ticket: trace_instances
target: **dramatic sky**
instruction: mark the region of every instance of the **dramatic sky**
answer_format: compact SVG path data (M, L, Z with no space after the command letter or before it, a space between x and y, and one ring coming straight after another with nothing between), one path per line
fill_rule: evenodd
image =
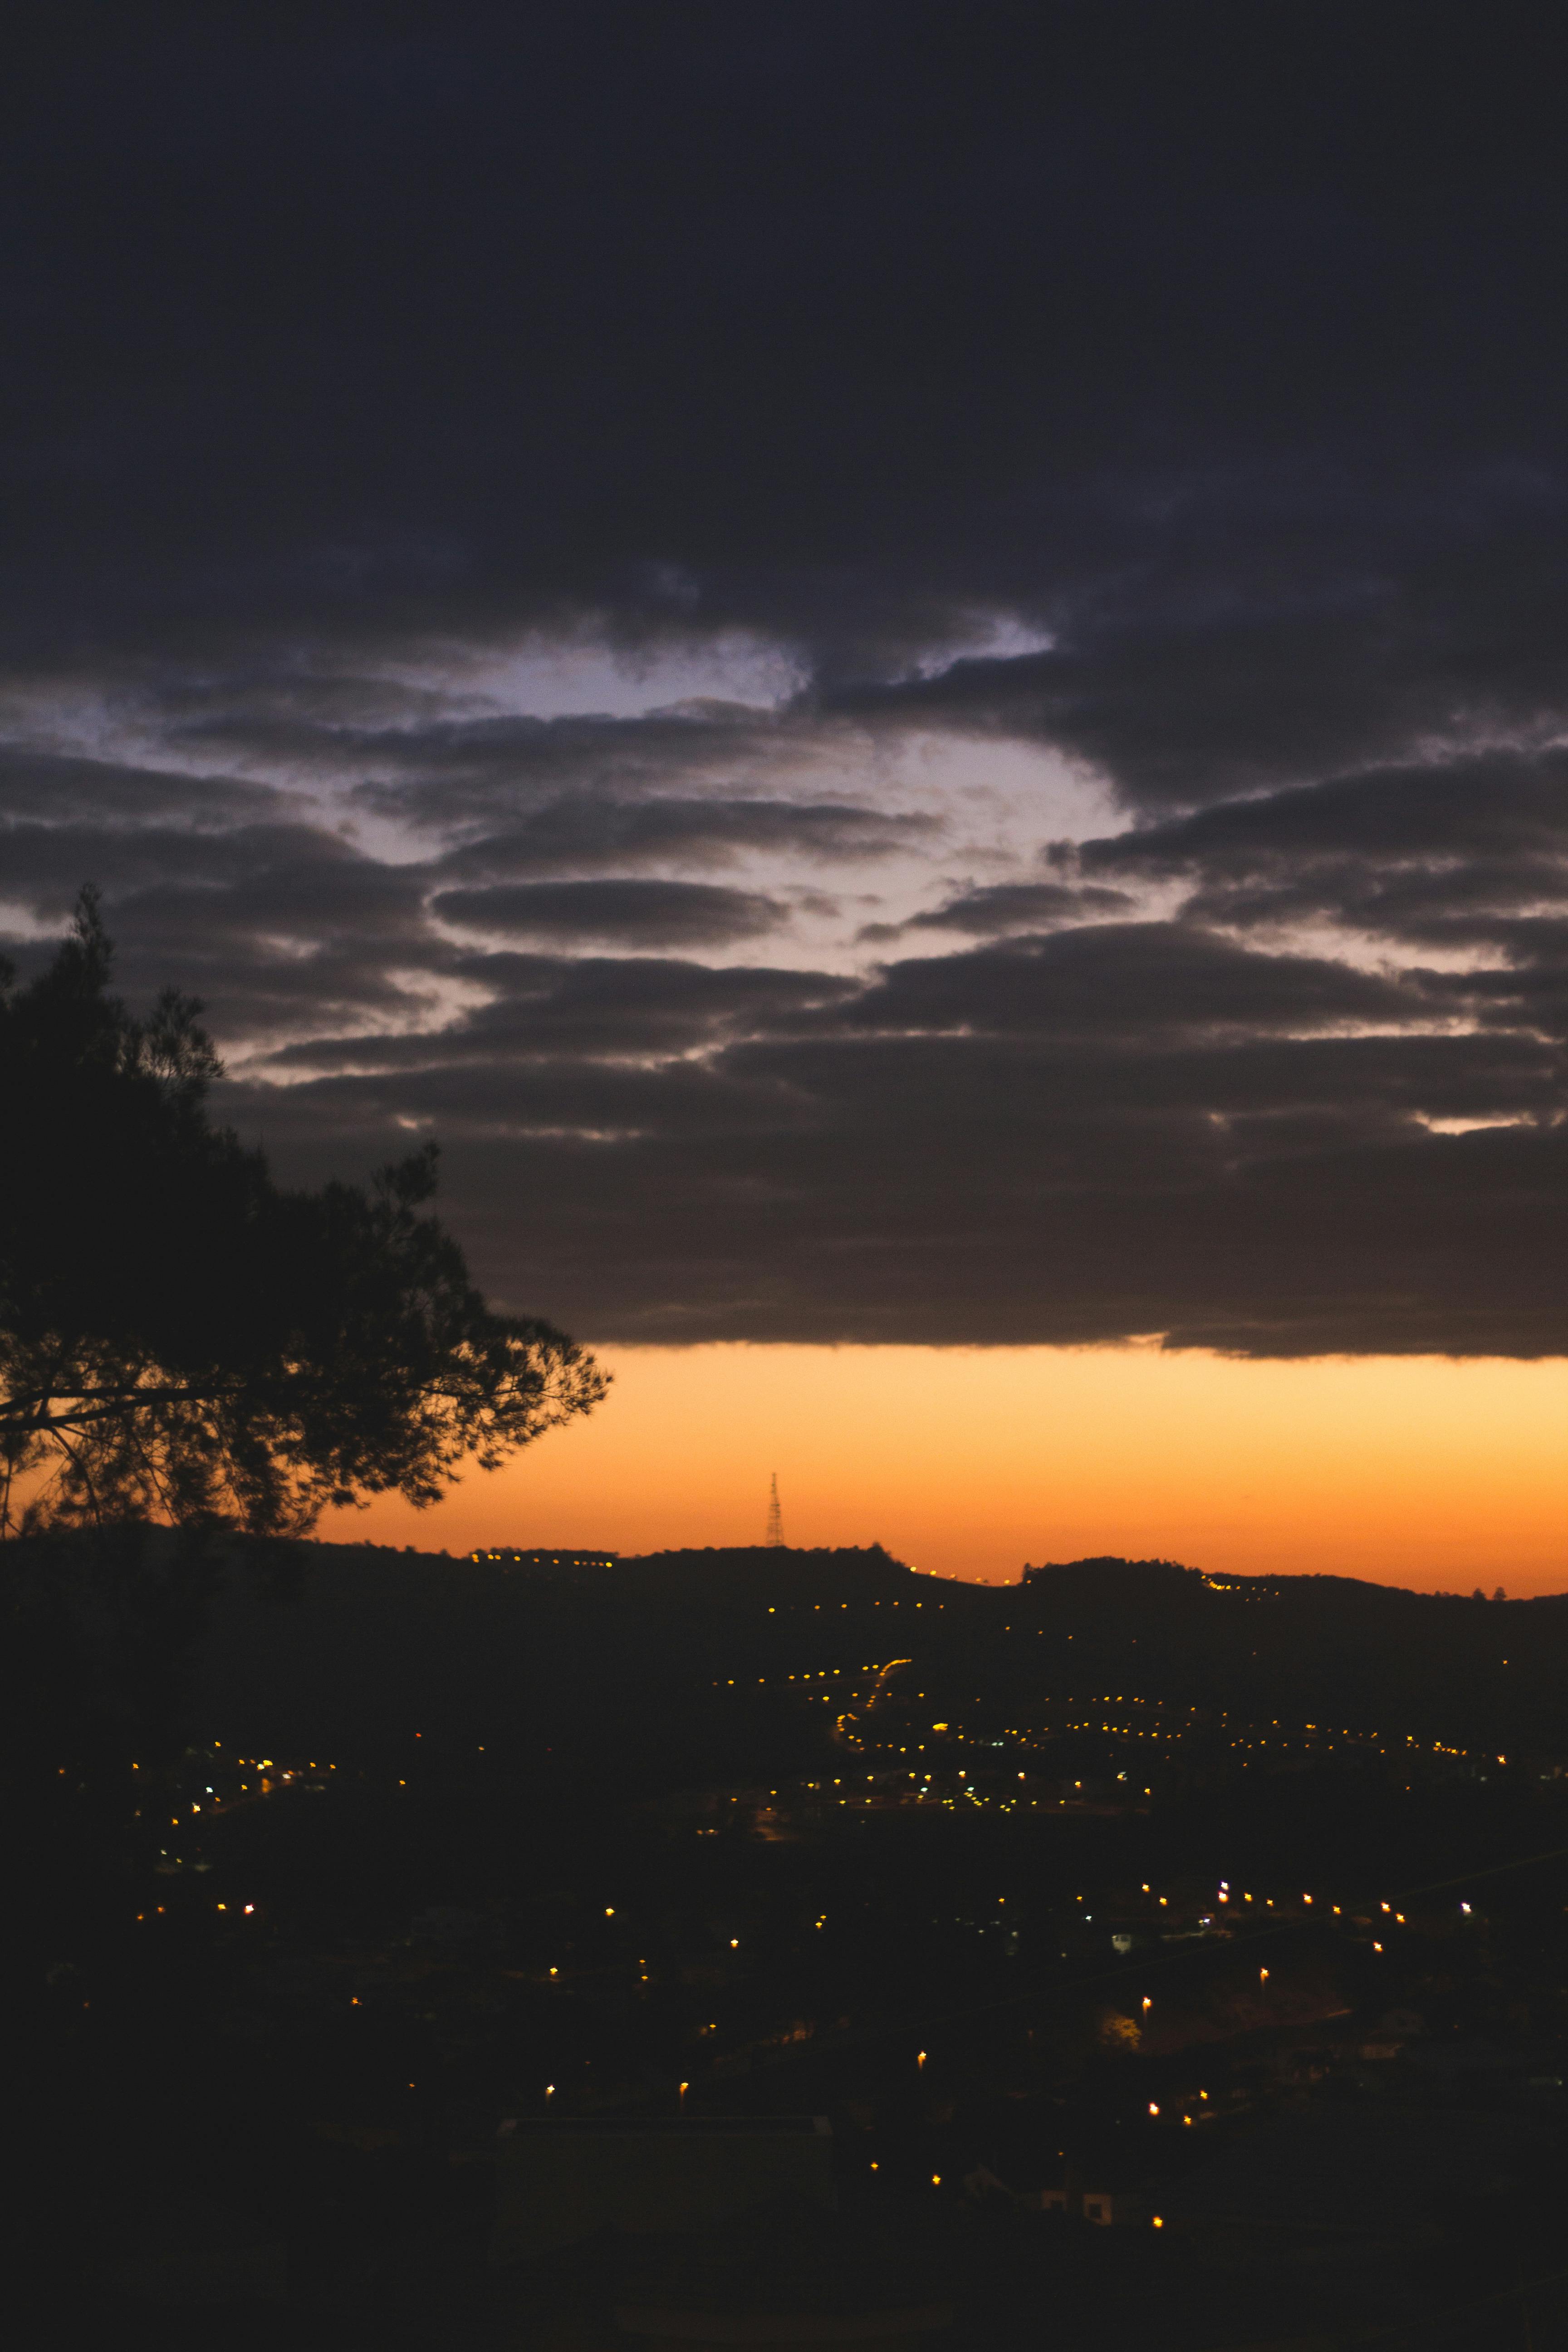
M1489 1572L1561 1527L1568 962L1568 183L1561 37L1544 9L1418 5L679 5L89 9L38 9L5 96L1 931L26 969L89 877L104 887L128 994L172 982L202 996L230 1066L222 1110L293 1179L355 1172L438 1135L446 1210L495 1299L550 1315L628 1366L599 1429L553 1443L603 1496L648 1487L637 1395L709 1432L663 1521L671 1539L704 1523L720 1463L756 1498L797 1403L897 1484L946 1447L946 1527L1011 1474L984 1441L1008 1393L1053 1428L1095 1397L1101 1485L1016 1549L1177 1549L1192 1521L1147 1484L1153 1396L1214 1435L1275 1415L1259 1519L1359 1494L1343 1449L1289 1450L1305 1414L1388 1435L1385 1517L1451 1531L1449 1420L1514 1465L1471 1548ZM870 1531L824 1471L818 1538ZM533 1530L595 1539L590 1507ZM914 1364L926 1419L889 1410ZM1240 1488L1222 1437L1209 1499Z

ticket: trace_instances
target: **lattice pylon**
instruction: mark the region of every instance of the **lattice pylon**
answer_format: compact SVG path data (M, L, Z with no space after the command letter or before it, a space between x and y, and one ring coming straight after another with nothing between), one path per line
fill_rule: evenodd
M783 1547L784 1536L776 1472L772 1474L766 1525L765 1543L769 1547Z

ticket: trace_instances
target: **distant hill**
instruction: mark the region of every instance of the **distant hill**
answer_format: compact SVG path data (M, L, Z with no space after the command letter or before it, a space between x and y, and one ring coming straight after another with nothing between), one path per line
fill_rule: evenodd
M263 1705L374 1739L381 1719L528 1720L574 1747L595 1719L709 1702L715 1685L775 1696L774 1668L804 1643L829 1671L904 1653L997 1694L1072 1685L1161 1699L1378 1726L1385 1717L1418 1736L1568 1745L1568 1597L1501 1602L1426 1595L1339 1577L1214 1577L1171 1561L1104 1559L1046 1565L1013 1587L970 1585L916 1573L879 1547L808 1549L765 1547L664 1550L550 1582L459 1559L306 1544L290 1548L284 1593L239 1566L227 1581L205 1663L211 1706Z
M971 1585L916 1573L879 1547L809 1549L757 1547L662 1551L551 1579L480 1561L361 1546L234 1547L197 1641L191 1703L193 1728L252 1749L379 1759L412 1738L509 1745L597 1772L634 1769L660 1781L806 1768L825 1732L800 1703L807 1673L831 1678L907 1658L909 1685L1025 1706L1052 1696L1106 1694L1269 1718L1323 1722L1511 1752L1568 1753L1568 1596L1501 1602L1426 1595L1339 1577L1210 1576L1172 1561L1102 1559L1047 1564L1011 1587ZM81 1639L105 1649L97 1672L120 1671L111 1619L83 1604Z

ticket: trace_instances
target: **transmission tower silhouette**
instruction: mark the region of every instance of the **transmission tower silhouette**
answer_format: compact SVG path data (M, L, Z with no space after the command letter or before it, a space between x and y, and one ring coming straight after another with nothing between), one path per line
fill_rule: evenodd
M782 1547L784 1542L776 1473L772 1474L766 1525L765 1544L769 1547Z

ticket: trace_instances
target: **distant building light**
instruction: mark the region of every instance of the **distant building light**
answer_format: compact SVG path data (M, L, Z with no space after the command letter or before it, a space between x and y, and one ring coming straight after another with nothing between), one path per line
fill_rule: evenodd
M615 1551L599 1549L581 1551L500 1547L474 1550L468 1557L474 1563L493 1563L514 1568L571 1570L613 1568L617 1562L620 1555Z

